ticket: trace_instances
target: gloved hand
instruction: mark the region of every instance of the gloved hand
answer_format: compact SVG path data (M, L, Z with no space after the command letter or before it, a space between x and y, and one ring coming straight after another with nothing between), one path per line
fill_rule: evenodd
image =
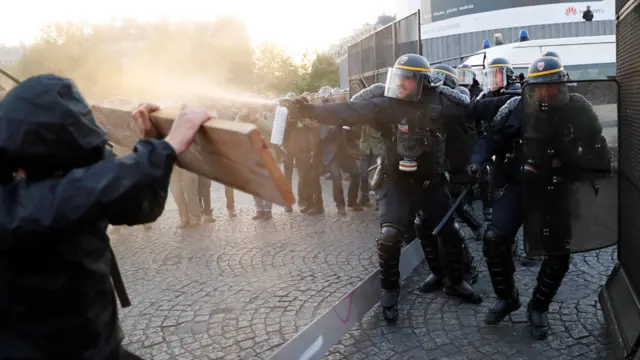
M468 165L466 169L469 176L473 179L477 179L481 170L481 165L473 163L472 163Z
M284 99L280 100L280 106L286 107L289 112L289 119L300 119L307 118L311 117L311 112L314 106L307 103L306 104L303 100L296 98L292 99Z

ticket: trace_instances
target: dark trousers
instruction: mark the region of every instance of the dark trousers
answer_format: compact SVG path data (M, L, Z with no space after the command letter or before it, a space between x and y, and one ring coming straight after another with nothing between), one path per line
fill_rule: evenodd
M371 151L367 153L363 152L360 158L360 191L361 197L368 197L370 189L369 178L369 173L368 169L374 164L377 157Z
M406 234L409 227L413 225L416 214L420 214L420 220L417 232L431 271L437 276L442 277L446 276L452 284L457 285L463 281L464 261L464 241L451 218L446 223L438 235L442 240L443 255L446 260L441 263L438 237L430 235L433 230L443 218L451 206L451 199L444 182L436 181L425 187L421 184L416 184L400 179L390 178L379 192L380 205L379 218L383 234L378 242L378 252L382 284L382 289L386 291L396 291L399 286L399 278L398 265L400 254L402 237L395 237L385 236L385 228L392 228L397 230L399 234Z
M357 199L360 182L360 177L354 157L346 156L342 157L338 155L328 164L328 170L331 175L333 195L334 202L338 208L344 208L345 206L344 191L342 181L342 171L348 173L350 177L347 198L348 205L353 205L357 204Z
M485 234L483 245L483 251L494 290L498 298L507 300L516 293L514 276L515 268L512 252L514 240L523 221L522 193L523 189L519 184L511 183L497 191L493 206L493 216ZM533 292L532 301L532 307L536 310L547 311L549 306L570 266L570 255L551 255L544 258L537 277L537 284Z
M287 153L283 160L284 174L288 182L292 185L292 181L294 166L298 171L298 182L297 187L298 203L300 206L309 204L313 201L310 200L309 181L310 175L308 173L311 169L311 153Z
M235 210L235 206L234 189L230 187L225 187L226 209L230 211L231 211Z
M211 189L211 180L202 176L198 176L198 195L201 212L201 215L206 216L212 216L211 197L210 191Z

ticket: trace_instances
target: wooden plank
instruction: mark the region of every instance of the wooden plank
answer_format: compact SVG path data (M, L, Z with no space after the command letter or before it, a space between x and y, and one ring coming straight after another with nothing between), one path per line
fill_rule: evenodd
M268 148L268 146L255 125L217 119L206 122L197 134L194 144L182 155L178 158L178 166L215 181L280 205L289 206L295 203L295 198L289 185ZM131 106L111 103L91 106L96 121L106 130L108 139L115 144L131 149L140 137L131 120ZM178 109L164 109L152 114L151 121L162 137L167 135L178 113Z

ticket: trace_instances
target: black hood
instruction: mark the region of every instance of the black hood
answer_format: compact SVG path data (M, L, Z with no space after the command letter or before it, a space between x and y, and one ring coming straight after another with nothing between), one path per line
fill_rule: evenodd
M0 158L1 178L7 180L7 176L19 169L26 171L28 180L37 180L54 176L58 173L65 173L75 168L84 167L99 161L103 158L107 142L106 133L97 124L91 112L90 107L78 90L72 80L54 75L39 75L26 80L7 93L4 99L0 101Z

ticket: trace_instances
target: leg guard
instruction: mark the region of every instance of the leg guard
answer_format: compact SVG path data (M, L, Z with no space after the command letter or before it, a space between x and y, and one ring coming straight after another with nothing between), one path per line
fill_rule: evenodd
M383 225L380 236L377 241L377 245L379 264L379 270L381 278L381 286L384 291L395 291L399 289L400 274L399 273L399 264L401 249L403 239L402 232L391 226Z
M478 273L477 268L475 264L475 260L468 247L466 243L463 243L463 251L464 273L464 280L471 285L477 283Z
M449 221L442 229L440 233L444 250L444 270L447 280L451 285L456 286L463 282L464 269L463 254L464 239L458 226L454 221Z
M537 284L533 292L531 300L531 309L535 311L547 312L550 304L555 296L565 276L569 269L570 263L570 255L556 255L546 257L542 262L537 279Z
M512 299L516 294L515 282L513 275L515 271L515 267L513 263L511 240L502 236L490 224L485 233L483 240L483 252L495 294L499 299L506 300Z
M379 262L379 270L381 278L381 285L382 291L381 298L382 312L385 319L389 322L395 322L399 315L397 307L400 283L399 262L403 237L400 231L390 226L383 225L380 237L377 243Z
M484 220L488 222L490 221L492 216L493 200L493 196L491 186L491 171L488 166L483 172L479 183L480 197L483 204L483 208Z
M420 216L415 219L414 227L416 234L419 239L424 252L426 261L433 275L441 279L445 274L440 261L439 244L438 238L432 235L432 232L429 227L423 224L423 220Z
M444 272L442 268L437 237L434 237L429 229L423 222L422 215L415 218L414 226L415 232L420 241L428 265L432 273L427 277L419 289L420 292L425 293L430 293L439 290L443 287L443 278Z

